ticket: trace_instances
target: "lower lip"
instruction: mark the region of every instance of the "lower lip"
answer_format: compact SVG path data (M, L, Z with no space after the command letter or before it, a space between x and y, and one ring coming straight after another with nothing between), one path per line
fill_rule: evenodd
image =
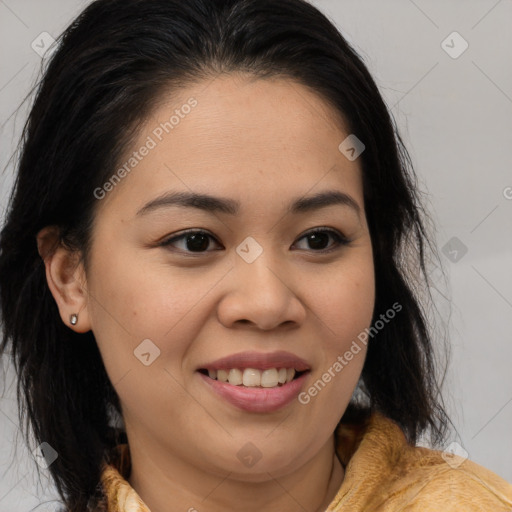
M286 384L272 388L249 387L237 386L215 380L202 373L198 372L201 377L208 386L216 393L225 399L234 406L242 410L250 412L267 413L276 411L284 407L293 401L298 395L309 372L306 372L299 377Z

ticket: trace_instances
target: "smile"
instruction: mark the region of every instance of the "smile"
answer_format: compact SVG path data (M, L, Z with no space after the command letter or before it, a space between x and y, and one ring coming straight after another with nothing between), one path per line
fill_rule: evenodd
M263 375L265 371L254 369L244 369L243 375L241 370L233 369L228 371L216 370L216 378L210 377L206 371L195 372L216 398L221 398L223 402L227 403L242 411L254 413L270 413L278 411L295 401L304 386L304 382L310 372L304 371L299 373L290 368L290 380L288 380L288 369L286 369L287 377L284 383L279 383L279 369L270 369L277 372L278 384L271 387L265 387L261 385L261 378L266 379ZM220 371L222 377L228 377L231 373L234 379L240 379L240 373L242 377L242 384L235 385L227 381L218 380ZM247 373L250 385L244 385L243 381L247 370L253 370ZM260 381L260 385L256 384L258 377ZM275 381L275 373L271 378ZM282 377L285 372L280 372Z
M201 369L200 372L208 375L210 379L236 386L250 387L273 388L282 386L292 381L296 377L300 376L304 372L298 372L293 368L272 368L264 369L246 368L244 369L233 368L229 369L210 370Z

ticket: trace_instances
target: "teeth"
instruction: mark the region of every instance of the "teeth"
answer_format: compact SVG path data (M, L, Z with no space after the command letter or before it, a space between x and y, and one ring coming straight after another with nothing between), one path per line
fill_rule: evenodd
M224 369L214 370L208 370L208 374L210 378L236 386L272 388L292 381L296 372L294 368L274 368L262 370L252 368L240 369L234 368L228 370Z
M233 385L241 385L243 382L243 376L242 372L238 369L230 369L228 375L228 382Z
M247 387L255 387L261 385L261 371L254 369L250 368L246 368L243 373L243 385Z
M277 369L273 368L274 369L270 369L264 370L261 374L261 386L264 387L276 387L278 384L278 373Z

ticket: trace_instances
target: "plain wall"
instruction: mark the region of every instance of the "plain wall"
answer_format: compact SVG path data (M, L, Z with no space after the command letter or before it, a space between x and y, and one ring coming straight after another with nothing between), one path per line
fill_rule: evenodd
M437 226L437 241L450 282L449 290L443 290L441 280L435 293L440 311L447 313L447 304L451 303L449 338L452 348L452 357L445 387L445 397L457 431L452 437L468 454L469 458L512 481L512 245L512 68L511 64L512 33L509 29L512 16L512 2L503 1L347 0L315 0L314 4L332 20L363 57L394 116L411 155L432 216ZM0 2L0 123L1 127L0 180L0 213L2 217L12 182L12 166L9 162L26 115L25 105L15 113L37 78L42 59L30 46L44 31L56 38L88 2L75 0L5 0ZM29 510L56 495L48 479L37 485L32 455L19 436L12 368L4 361L0 405L0 512ZM38 506L37 511L55 510L55 505L48 503ZM465 39L469 47L458 57Z

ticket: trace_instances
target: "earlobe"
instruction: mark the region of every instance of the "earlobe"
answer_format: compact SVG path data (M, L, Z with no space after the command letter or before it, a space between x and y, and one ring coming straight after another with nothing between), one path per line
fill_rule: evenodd
M42 229L37 236L38 251L44 262L48 286L58 306L61 318L64 323L76 332L83 333L88 332L91 328L87 305L87 298L85 274L80 258L80 254L65 247L60 243L58 227L49 226Z

